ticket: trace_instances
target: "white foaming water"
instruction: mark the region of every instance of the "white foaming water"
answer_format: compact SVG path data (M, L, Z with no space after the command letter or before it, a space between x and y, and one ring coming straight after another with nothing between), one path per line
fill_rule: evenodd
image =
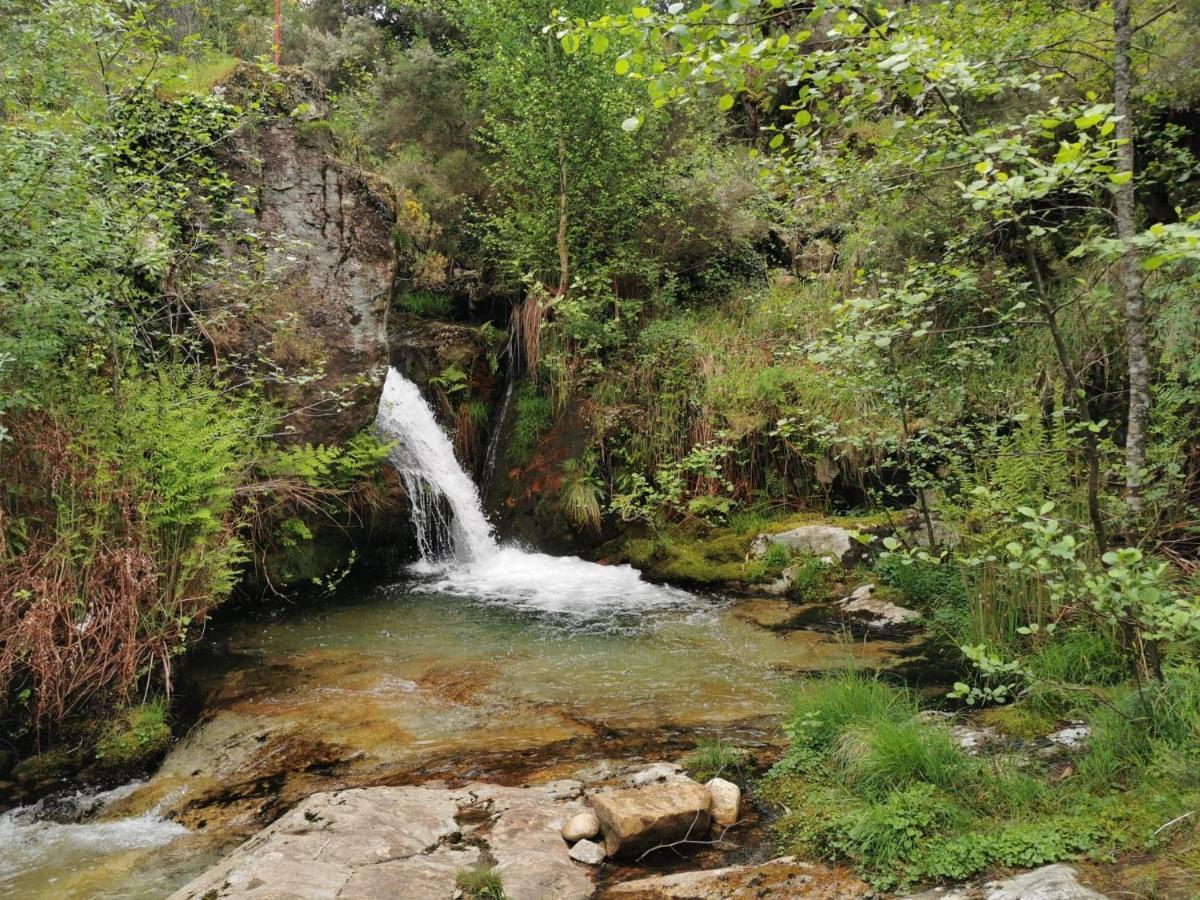
M419 590L456 594L552 612L586 614L619 608L691 604L696 599L685 591L649 584L630 566L603 566L574 557L557 557L498 544L486 519L475 484L458 463L451 444L416 385L393 369L388 369L376 421L376 432L385 440L397 442L389 458L401 477L412 504L412 519L422 560L411 569L429 578Z
M44 866L48 860L54 860L56 866L66 870L95 858L123 851L160 847L189 832L184 826L160 817L156 807L139 816L107 820L95 820L109 807L141 786L143 782L135 782L112 790L100 792L82 791L43 799L31 805L15 808L0 815L0 896L16 880Z

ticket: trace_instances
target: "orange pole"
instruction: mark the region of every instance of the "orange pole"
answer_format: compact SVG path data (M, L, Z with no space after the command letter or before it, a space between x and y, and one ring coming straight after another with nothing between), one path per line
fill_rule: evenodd
M281 54L282 26L281 25L281 4L282 0L275 0L274 13L274 37L273 41L274 53L274 62L276 66L280 66Z

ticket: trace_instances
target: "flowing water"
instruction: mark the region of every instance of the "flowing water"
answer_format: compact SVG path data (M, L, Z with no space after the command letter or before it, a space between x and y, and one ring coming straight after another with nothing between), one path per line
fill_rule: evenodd
M416 387L390 372L380 407L378 429L399 442L391 457L411 495L423 559L392 585L343 584L336 595L311 606L238 623L203 644L188 662L182 687L202 712L150 780L112 792L16 809L0 817L0 896L159 898L212 863L220 853L311 792L356 785L481 779L515 783L531 777L562 777L615 760L676 756L704 735L762 747L779 738L771 717L784 709L787 682L798 673L886 661L900 646L884 642L857 643L785 625L797 610L784 600L705 597L648 583L629 567L609 567L502 546L494 539L474 489Z

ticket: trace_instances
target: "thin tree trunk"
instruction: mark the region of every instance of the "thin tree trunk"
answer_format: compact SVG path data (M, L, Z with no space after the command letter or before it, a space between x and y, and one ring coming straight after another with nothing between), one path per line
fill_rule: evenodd
M1100 502L1100 457L1097 433L1092 428L1093 420L1086 392L1071 361L1055 310L1049 299L1036 255L1031 244L1026 240L1024 249L1038 299L1038 305L1052 339L1061 369L1073 402L1077 404L1078 416L1085 428L1084 441L1084 457L1088 472L1087 483L1087 505L1095 543L1100 557L1107 551L1106 529Z
M560 131L558 139L558 158L560 179L559 190L557 245L560 267L560 278L558 292L559 296L564 296L569 285L569 260L567 240L568 226L567 191L567 174L564 136Z
M1120 281L1125 311L1129 385L1126 449L1126 500L1129 510L1136 519L1143 507L1142 479L1146 463L1146 444L1150 405L1149 376L1149 355L1146 330L1146 316L1140 256L1131 243L1137 232L1134 168L1135 164L1134 131L1131 98L1132 83L1131 52L1134 29L1131 21L1130 0L1117 0L1114 4L1114 35L1115 39L1114 88L1116 131L1118 142L1118 170L1129 177L1116 191L1116 217L1117 235L1123 246L1119 264Z

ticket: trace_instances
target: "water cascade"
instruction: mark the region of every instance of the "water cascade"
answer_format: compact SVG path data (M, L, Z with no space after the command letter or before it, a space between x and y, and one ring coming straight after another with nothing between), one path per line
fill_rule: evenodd
M388 369L375 426L381 439L396 442L389 458L399 474L409 496L421 560L411 569L426 578L420 589L509 603L544 610L590 614L602 609L691 604L695 599L686 592L647 583L631 566L603 566L574 557L557 557L498 544L483 511L479 493L473 481L457 462L452 445L417 386L394 369Z

